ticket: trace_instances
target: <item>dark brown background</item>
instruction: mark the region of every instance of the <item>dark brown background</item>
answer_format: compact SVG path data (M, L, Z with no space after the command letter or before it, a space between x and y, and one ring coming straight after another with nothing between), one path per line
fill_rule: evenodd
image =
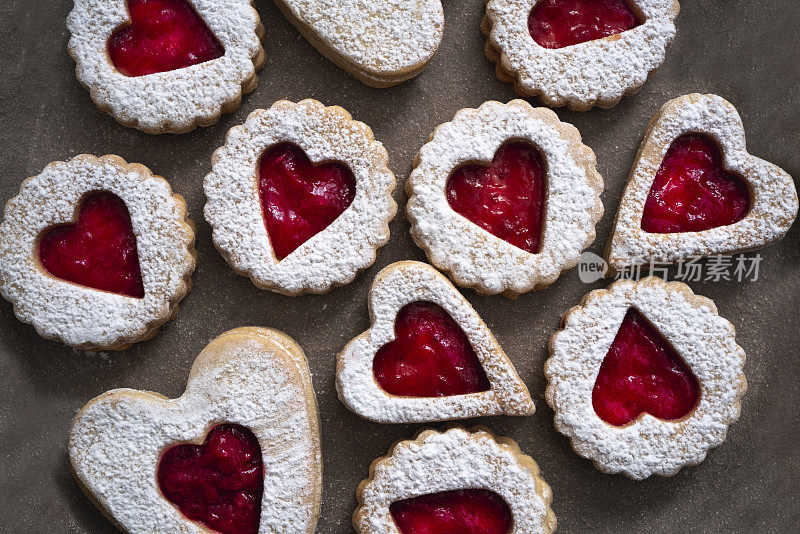
M322 296L285 297L258 290L245 278L235 275L212 246L209 227L202 218L202 182L213 150L222 144L227 129L242 122L249 112L281 98L296 100L308 97L343 106L371 127L386 147L399 183L394 197L404 207L403 185L415 153L436 125L449 120L459 108L477 106L487 99L506 101L514 97L511 87L498 81L483 54L479 24L484 10L482 0L444 0L446 30L438 55L419 77L390 89L369 89L325 59L265 0L255 2L267 30L267 60L256 91L245 98L241 108L211 127L180 136L151 136L122 126L98 112L76 80L66 50L69 1L5 0L0 8L0 98L0 204L15 194L22 179L38 173L50 161L67 159L79 153L114 153L166 177L186 199L198 229L199 265L179 315L152 340L103 356L81 353L38 337L30 326L17 322L8 303L0 300L0 511L0 531L94 533L114 531L72 481L66 454L66 436L72 415L89 399L113 387L133 387L179 396L194 357L214 336L239 325L266 325L285 331L302 345L310 362L320 408L324 465L324 495L318 533L349 532L357 482L366 477L369 463L398 439L411 437L424 425L379 425L360 420L338 401L334 387L335 356L347 341L368 327L366 293L377 270L396 260L425 258L410 240L407 222L400 213L391 224L391 242L381 250L376 265L347 286ZM781 242L762 251L761 277L756 283L692 283L692 289L715 300L722 314L734 323L748 356L746 371L749 384L741 419L731 427L727 441L700 464L667 479L655 477L642 482L602 474L572 452L567 439L553 430L551 410L543 400L546 342L563 312L603 282L584 286L573 269L547 290L511 300L464 291L512 359L537 403L537 413L527 418L494 417L476 421L513 438L538 462L556 497L553 504L561 532L619 531L680 532L797 532L800 527L800 454L798 330L800 326L800 224ZM677 23L678 35L662 68L652 75L642 91L609 110L557 113L580 129L586 143L595 150L606 187L603 197L607 211L591 251L602 252L626 177L647 122L664 101L688 92L715 92L734 102L744 120L749 150L800 177L798 125L800 121L800 11L795 0L685 0Z

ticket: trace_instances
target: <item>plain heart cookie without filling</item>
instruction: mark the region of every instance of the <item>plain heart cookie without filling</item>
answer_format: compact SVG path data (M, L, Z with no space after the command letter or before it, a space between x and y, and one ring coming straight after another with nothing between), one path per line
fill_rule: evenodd
M69 457L77 481L98 508L124 531L133 534L219 532L223 534L252 534L274 532L313 534L321 501L321 459L318 415L309 369L301 348L284 333L264 328L239 328L220 335L203 350L192 367L184 395L173 400L154 393L129 389L112 390L90 401L76 416L69 435Z

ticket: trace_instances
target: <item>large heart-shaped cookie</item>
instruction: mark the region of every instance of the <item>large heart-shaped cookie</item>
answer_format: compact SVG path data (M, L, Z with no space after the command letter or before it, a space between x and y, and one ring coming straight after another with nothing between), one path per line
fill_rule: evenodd
M357 414L372 421L398 423L435 421L502 414L531 415L535 407L526 387L488 328L468 302L443 275L425 263L404 261L392 264L379 273L372 285L369 302L373 326L349 343L338 357L336 384L340 399Z
M288 19L323 55L367 85L378 87L392 86L417 75L425 68L436 52L441 41L444 21L441 0L275 0L276 4Z
M92 400L78 412L69 435L69 456L76 477L84 491L107 516L126 532L143 534L184 532L202 534L210 529L227 534L243 532L274 532L313 533L321 500L321 461L318 414L309 369L301 348L285 334L266 328L239 328L220 335L201 352L191 370L185 394L173 400L154 393L127 389L112 390ZM191 460L195 456L204 458L202 462Z
M717 95L688 94L667 102L650 123L621 200L612 238L608 245L607 256L612 273L632 264L652 262L673 262L691 257L742 252L760 248L783 237L795 219L798 209L798 197L792 177L776 165L750 155L746 150L744 130L741 119L733 105Z

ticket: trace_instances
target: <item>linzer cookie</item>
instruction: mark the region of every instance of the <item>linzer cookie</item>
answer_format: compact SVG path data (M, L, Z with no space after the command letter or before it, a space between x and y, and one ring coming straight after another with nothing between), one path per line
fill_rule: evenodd
M6 203L4 219L0 227L0 293L13 304L16 315L21 321L32 324L43 337L61 341L75 348L93 350L121 350L133 343L153 337L161 325L176 315L179 301L189 292L191 274L195 268L194 232L182 196L173 193L168 183L142 165L127 163L117 156L80 155L67 162L52 162L39 175L23 181L19 194Z
M265 54L261 45L264 29L250 0L77 0L66 22L70 32L69 51L75 61L78 80L89 90L96 105L124 125L138 128L149 133L181 133L217 122L222 112L229 113L239 108L242 95L253 90L257 83L256 71L264 64Z
M634 479L643 479L654 474L665 476L674 475L682 466L699 464L710 449L724 442L728 426L739 419L741 400L747 386L744 373L745 353L736 343L734 327L717 313L716 305L709 299L696 295L682 282L667 283L652 276L639 282L619 281L605 289L590 292L580 305L564 313L561 329L550 338L550 356L545 365L546 399L555 412L555 427L570 439L577 454L592 460L599 470L609 473L622 473Z
M388 224L397 211L392 195L396 179L387 166L388 156L382 144L375 140L370 127L352 119L349 113L339 106L327 107L309 98L298 103L278 101L267 110L254 110L243 125L231 129L224 145L213 154L211 173L205 178L204 189L208 200L203 213L212 228L214 244L236 271L249 277L258 287L290 295L307 292L320 293L353 280L357 273L375 262L377 249L389 240Z
M353 516L353 523L358 534L410 534L426 532L485 534L548 534L555 531L556 519L551 507L552 491L540 475L536 461L521 452L518 444L509 438L497 437L487 430L453 428L444 433L428 430L419 434L415 440L400 441L393 446L387 456L376 459L370 467L370 477L359 484L357 495L359 505Z
M595 106L612 107L624 96L640 89L651 72L663 63L666 50L673 40L676 32L674 21L680 8L677 0L488 0L482 29L487 38L485 50L487 57L495 64L498 79L513 83L517 94L523 97L537 97L548 106L566 106L575 110L585 110Z
M250 534L279 532L313 534L320 508L322 474L318 414L308 365L301 348L287 335L267 328L239 328L220 335L203 350L192 367L184 395L172 400L151 392L126 389L111 390L90 401L76 416L69 435L69 458L75 476L83 490L106 516L125 532L133 534L182 533Z
M782 238L790 228L798 212L798 197L792 177L776 165L750 155L746 150L745 135L741 119L733 105L717 95L688 94L667 102L656 115L649 125L623 194L612 237L607 248L608 262L612 270L619 270L628 265L652 262L674 262L684 258L717 254L731 254L760 248Z
M524 100L514 100L506 104L490 101L475 109L461 109L452 121L438 126L414 160L414 169L405 185L409 199L406 210L414 240L426 253L431 263L451 276L456 283L489 294L503 293L509 296L547 287L564 271L576 265L581 253L595 239L595 225L604 214L600 196L604 182L595 167L594 152L581 142L581 136L574 126L560 121L552 109L532 107Z
M387 423L425 422L502 414L529 415L534 412L534 405L526 387L485 323L445 277L429 266L420 262L404 261L389 265L377 275L370 291L369 303L372 327L350 342L338 357L336 383L340 399L355 413L370 420Z
M444 19L441 0L347 0L329 1L307 0L275 0L276 4L288 19L323 55L367 85L378 87L392 86L419 74L435 55L442 38Z

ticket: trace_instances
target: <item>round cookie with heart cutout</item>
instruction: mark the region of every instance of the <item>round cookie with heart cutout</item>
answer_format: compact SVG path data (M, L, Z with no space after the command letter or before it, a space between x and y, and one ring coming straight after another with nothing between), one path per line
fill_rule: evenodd
M512 297L534 289L543 289L555 281L562 272L575 266L582 252L595 239L595 225L604 214L600 196L604 182L595 167L596 162L594 152L581 142L581 136L574 126L560 121L551 109L534 107L522 100L514 100L506 104L490 101L475 109L460 109L452 121L438 126L414 159L414 169L405 185L409 198L406 210L414 240L426 253L432 264L449 274L457 284L488 294L502 293Z
M411 534L425 532L452 532L476 534L549 534L556 530L556 518L551 508L552 490L541 477L536 461L521 452L518 444L509 438L497 437L486 428L476 428L470 431L456 427L442 433L431 430L422 431L414 440L399 441L393 445L387 456L376 459L371 465L369 478L360 483L357 491L358 507L353 514L353 524L358 534Z
M254 110L243 125L231 128L225 144L213 154L211 172L203 181L207 202L204 213L213 230L213 239L217 248L236 271L249 277L258 287L289 295L304 293L322 293L353 280L358 272L374 263L377 250L389 240L388 224L397 211L392 195L396 179L388 167L388 155L368 126L355 120L341 106L326 107L316 100L308 99L297 103L278 101L267 110Z
M253 90L258 82L256 72L265 63L265 54L261 44L265 31L250 0L77 0L66 22L70 32L69 51L76 63L76 74L80 83L88 89L96 105L121 123L152 134L188 132L198 126L208 126L218 121L221 114L235 111L240 105L242 94Z
M669 101L658 112L649 125L624 191L606 253L611 274L629 265L651 262L669 262L717 254L732 254L761 248L782 238L793 224L798 211L798 197L792 176L777 166L749 154L746 149L744 128L740 116L733 105L717 95L688 94Z
M353 411L364 418L383 423L427 422L502 414L513 415L531 415L535 408L528 390L487 326L468 302L445 277L427 264L403 260L390 265L378 273L371 287L369 301L371 328L348 343L337 359L336 386L340 399Z
M90 401L76 415L69 434L69 458L76 480L95 505L123 531L131 534L176 533L266 534L275 532L313 534L320 509L322 471L317 407L308 364L301 348L289 336L272 329L249 327L233 329L217 337L200 353L192 367L184 395L173 400L151 392L128 389L111 390Z
M15 313L21 321L32 324L41 336L60 341L75 348L90 350L121 350L135 342L153 338L161 325L175 316L181 299L188 293L196 259L193 224L187 217L186 204L181 196L173 193L167 181L140 164L129 164L117 156L80 155L67 162L52 162L38 175L22 182L19 194L8 201L0 228L0 293L13 304Z
M673 40L676 32L674 21L679 11L678 0L487 0L487 7L481 30L487 38L485 52L489 60L496 65L496 74L501 81L513 82L516 93L522 97L538 97L548 106L566 106L574 110L585 110L595 106L612 107L624 96L639 90L651 72L663 63L666 50Z
M551 337L549 344L550 355L544 370L547 379L546 400L553 409L556 428L570 439L576 453L592 460L597 468L606 473L621 473L638 480L654 475L672 476L684 466L700 464L710 448L720 445L725 439L728 426L739 418L742 397L747 387L744 371L745 353L736 343L734 327L717 313L717 308L710 299L694 294L688 286L679 282L666 283L659 278L650 277L637 282L619 280L606 289L589 292L580 305L567 311L562 318L562 328Z

